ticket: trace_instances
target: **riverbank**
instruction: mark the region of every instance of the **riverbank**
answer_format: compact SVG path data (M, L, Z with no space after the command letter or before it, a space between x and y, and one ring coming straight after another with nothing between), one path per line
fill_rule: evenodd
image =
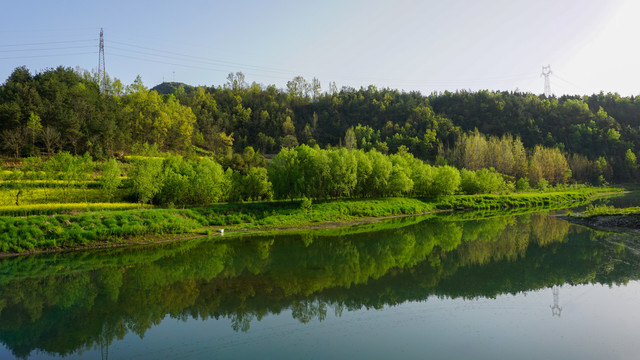
M261 202L238 204L216 204L211 206L182 209L161 208L126 210L108 210L61 214L18 216L0 216L0 253L5 255L23 253L34 253L46 251L75 250L91 248L156 243L189 239L217 234L219 229L224 228L227 232L305 229L313 229L342 226L360 222L378 221L385 218L401 216L410 216L448 210L503 210L536 206L555 207L588 201L593 196L623 191L610 188L581 188L564 191L537 193L524 193L497 195L470 195L450 196L432 199L392 198L379 199L333 200L316 202L308 200Z
M631 229L635 230L640 229L640 207L630 207L618 208L611 206L588 207L584 212L578 213L568 213L564 218L569 221L594 228L599 229L614 230L612 231Z

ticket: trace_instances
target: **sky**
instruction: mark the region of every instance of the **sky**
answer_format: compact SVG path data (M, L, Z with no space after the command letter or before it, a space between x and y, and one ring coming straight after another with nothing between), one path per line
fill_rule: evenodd
M461 90L521 91L541 94L545 90L541 66L551 65L550 81L552 93L586 95L602 91L630 95L640 95L639 29L640 2L635 0L544 0L532 1L510 0L452 0L448 1L376 0L269 1L265 0L207 1L123 1L119 0L37 1L5 1L0 12L0 83L4 83L16 67L25 66L33 73L59 66L96 70L98 66L98 43L100 28L104 29L105 63L108 74L130 85L139 74L146 86L152 87L164 81L183 82L192 85L221 86L230 72L244 72L247 82L286 88L286 82L299 75L308 80L318 77L325 91L330 82L356 88L374 86L424 93Z

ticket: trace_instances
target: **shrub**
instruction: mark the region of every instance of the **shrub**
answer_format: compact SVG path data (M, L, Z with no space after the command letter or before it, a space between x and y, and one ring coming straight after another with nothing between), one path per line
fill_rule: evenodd
M547 190L547 189L549 186L549 182L545 179L540 179L537 184L536 187L538 190L543 191Z
M312 206L312 201L305 196L302 200L300 205L300 209L306 212L311 210Z
M460 173L456 168L449 166L443 166L438 168L433 180L433 184L431 192L433 196L449 195L453 195L459 189L461 180Z
M521 177L523 178L518 179L516 183L516 190L519 191L526 191L531 189L531 187L529 183L529 179L526 177Z

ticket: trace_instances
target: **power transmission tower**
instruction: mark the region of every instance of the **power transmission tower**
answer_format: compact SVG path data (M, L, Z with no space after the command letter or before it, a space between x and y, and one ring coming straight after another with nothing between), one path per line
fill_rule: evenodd
M550 74L552 73L549 65L542 67L542 72L541 76L545 76L544 89L544 94L547 98L551 97L550 78Z
M560 317L562 309L563 308L559 306L559 287L557 286L553 286L552 289L554 304L550 307L552 311L552 317L556 317L554 316Z
M103 29L102 27L100 31L99 48L98 73L98 81L104 82L106 75L105 63L104 44Z

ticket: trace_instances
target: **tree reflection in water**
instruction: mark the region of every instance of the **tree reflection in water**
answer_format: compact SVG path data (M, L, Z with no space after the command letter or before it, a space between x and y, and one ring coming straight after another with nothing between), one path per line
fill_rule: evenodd
M2 259L0 263L0 341L17 356L24 357L38 349L58 356L99 347L106 355L111 343L131 332L141 336L168 315L174 318L230 318L234 331L249 331L252 323L271 313L278 314L288 309L299 322L323 321L331 308L336 315L365 307L376 309L409 301L423 300L432 295L455 298L493 297L570 283L616 283L638 278L636 267L619 259L634 255L599 238L605 235L541 214L465 220L449 217L433 217L415 224L409 219L378 225L377 231L363 232L353 228L332 237L315 232L294 235L260 236L220 241L194 241L140 249L123 249Z

